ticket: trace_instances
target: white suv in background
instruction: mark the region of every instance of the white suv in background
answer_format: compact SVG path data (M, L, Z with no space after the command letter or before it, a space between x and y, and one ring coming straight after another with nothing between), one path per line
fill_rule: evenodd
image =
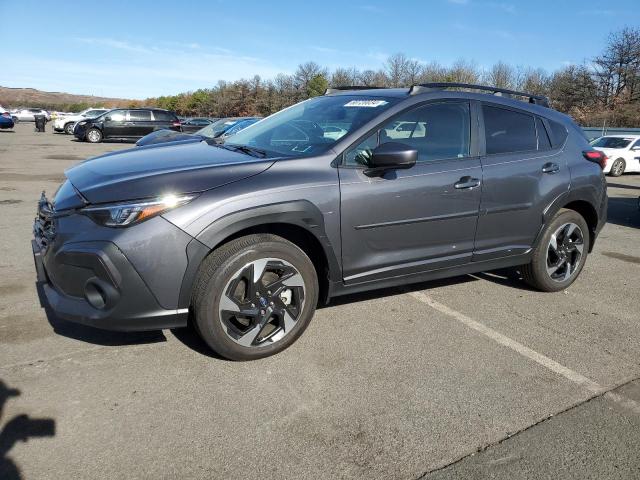
M69 115L55 119L53 127L54 131L59 132L63 132L66 134L73 134L74 127L77 122L87 118L91 119L99 116L109 111L111 109L101 108L90 108L75 114Z
M14 116L20 121L31 121L31 122L35 121L35 115L44 115L47 121L51 120L51 116L49 112L45 110L37 108L25 108L10 112Z
M608 159L603 170L605 174L615 177L619 176L627 172L640 172L640 135L607 135L594 140L590 143L594 148L605 153Z

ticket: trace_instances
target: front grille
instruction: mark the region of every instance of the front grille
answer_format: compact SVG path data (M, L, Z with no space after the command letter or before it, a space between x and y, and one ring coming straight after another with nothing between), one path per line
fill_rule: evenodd
M54 218L55 214L55 210L46 197L45 193L43 190L38 205L37 213L34 224L34 236L40 247L44 249L55 237L56 232Z

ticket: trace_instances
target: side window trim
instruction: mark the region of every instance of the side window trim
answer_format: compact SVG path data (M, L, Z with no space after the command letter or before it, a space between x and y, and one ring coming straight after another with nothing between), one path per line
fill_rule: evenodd
M469 110L469 126L470 130L469 135L469 155L462 158L472 158L480 155L479 147L477 150L478 155L474 155L474 134L478 135L477 128L474 128L474 103L479 104L479 102L466 99L434 99L410 105L410 106L386 118L352 143L338 156L339 160L336 165L341 168L348 168L363 169L368 168L362 165L350 165L346 163L346 155L354 148L370 137L374 132L376 135L376 144L379 145L380 138L380 132L383 125L393 122L397 118L415 109L422 108L429 105L434 105L448 103L454 103L459 104L466 103ZM444 162L461 159L454 157L424 161L417 164L427 163L431 164L440 162ZM476 148L479 139L476 137Z
M553 146L546 126L542 117L535 115L535 122L537 142L537 151L546 151L553 150ZM549 143L549 149L542 149L540 143L541 135L545 135ZM539 128L538 128L541 123L544 131L540 132Z

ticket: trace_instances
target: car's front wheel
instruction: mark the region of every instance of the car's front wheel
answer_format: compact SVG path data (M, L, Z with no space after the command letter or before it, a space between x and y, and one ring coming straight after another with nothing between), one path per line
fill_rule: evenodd
M562 209L554 217L545 229L540 241L534 251L531 262L522 268L522 274L525 281L533 287L543 291L551 292L563 290L573 283L580 273L585 263L589 249L589 232L587 223L581 215L574 210Z
M318 298L318 281L315 268L308 256L297 246L281 237L268 234L255 234L235 239L213 252L203 261L195 284L192 303L197 330L209 347L223 357L233 360L252 360L272 355L289 347L306 329L314 313Z
M102 133L99 129L95 128L91 128L86 134L86 140L91 143L99 143L102 141L103 137Z

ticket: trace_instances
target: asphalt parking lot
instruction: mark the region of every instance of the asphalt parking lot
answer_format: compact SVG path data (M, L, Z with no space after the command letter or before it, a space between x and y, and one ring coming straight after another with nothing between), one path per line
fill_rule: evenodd
M53 192L62 180L64 169L89 156L131 146L119 143L85 144L59 134L33 132L33 125L19 124L13 132L0 132L0 478L51 479L74 478L506 478L640 478L640 212L637 208L640 174L609 180L609 220L579 280L566 291L551 295L529 290L513 271L486 273L342 298L319 311L303 337L284 353L258 362L234 363L213 357L190 329L136 334L109 333L66 323L49 316L39 303L30 244L32 221L40 191Z

